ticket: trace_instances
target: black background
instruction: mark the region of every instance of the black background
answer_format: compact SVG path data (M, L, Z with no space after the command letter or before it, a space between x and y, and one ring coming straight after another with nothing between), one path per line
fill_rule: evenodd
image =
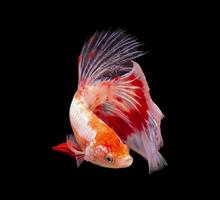
M23 69L24 83L18 88L25 88L24 95L26 99L22 100L21 112L28 110L22 123L25 127L23 132L25 145L20 145L25 166L19 167L22 178L27 177L26 183L38 192L33 193L37 195L48 194L50 198L63 195L73 198L77 196L103 197L100 192L101 190L107 197L130 196L152 195L161 196L171 196L176 197L175 191L183 196L189 190L195 190L194 183L204 177L201 165L204 165L203 160L199 157L198 150L195 146L194 140L198 135L198 124L201 123L199 113L200 106L195 97L200 94L199 80L202 69L198 68L196 51L199 35L197 29L200 23L200 19L191 17L195 10L179 6L174 9L169 5L159 7L145 4L131 5L107 5L101 8L87 4L82 6L78 4L65 8L52 5L30 10L19 19L16 30L24 30L17 37L24 48L25 62ZM160 151L169 164L162 170L149 175L147 161L132 151L134 162L130 168L114 170L104 168L85 162L78 169L74 159L60 153L52 151L51 147L65 141L66 134L71 133L69 118L69 107L73 96L77 88L77 60L84 42L90 36L97 30L123 28L130 34L135 35L144 45L142 51L150 51L146 55L136 60L143 69L151 89L151 95L154 101L161 109L165 116L161 125L164 146ZM21 162L21 157L16 157L16 162Z

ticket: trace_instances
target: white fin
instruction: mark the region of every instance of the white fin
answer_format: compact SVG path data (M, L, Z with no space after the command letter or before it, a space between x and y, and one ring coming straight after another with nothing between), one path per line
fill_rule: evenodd
M158 151L156 154L157 155L152 156L154 157L148 158L149 174L150 172L150 174L155 171L161 170L163 167L168 165L166 161L163 157Z
M78 88L85 81L89 84L96 82L98 80L104 80L118 74L123 73L130 71L130 67L122 67L122 64L126 63L134 59L143 55L144 53L136 50L141 44L134 39L135 38L125 34L125 31L119 30L114 31L109 31L97 32L87 41L85 43L80 54L78 66L79 70L79 77Z
M78 167L83 163L84 159L84 155L79 155L81 156L77 156L76 159L77 163L77 167Z

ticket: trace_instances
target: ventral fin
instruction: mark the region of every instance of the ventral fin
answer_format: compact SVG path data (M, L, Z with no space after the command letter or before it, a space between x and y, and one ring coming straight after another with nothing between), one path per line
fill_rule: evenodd
M66 142L68 147L75 155L75 156L77 163L77 167L79 167L82 163L84 160L85 152L81 150L81 149L77 143L73 135L69 135L67 136L67 140Z
M84 155L78 155L77 157L76 155L77 167L78 167L83 163L84 159Z

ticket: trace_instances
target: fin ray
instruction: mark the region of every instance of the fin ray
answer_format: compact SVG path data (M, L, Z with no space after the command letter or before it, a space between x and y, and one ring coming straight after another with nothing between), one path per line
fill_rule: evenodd
M159 149L163 146L163 142L160 129L160 124L163 114L157 106L152 100L149 91L149 87L143 72L140 67L133 59L143 55L144 53L136 49L141 45L133 36L125 35L123 31L118 30L114 32L96 32L85 44L81 53L81 61L79 64L79 79L78 88L82 97L90 109L104 122L113 129L130 148L143 156L149 163L149 170L151 172L160 168L159 166L166 165L159 153Z
M111 78L104 75L109 71L109 72L125 70L125 68L121 69L122 64L132 60L143 55L144 53L136 50L141 44L134 39L135 38L125 34L125 31L119 29L115 31L97 32L87 41L85 43L82 49L80 56L80 61L78 66L79 70L79 79L78 88L83 84L85 84L84 81L91 83L104 78ZM89 55L92 51L94 55L92 59ZM126 71L128 72L130 69L129 67Z
M160 123L163 116L162 112L160 110L152 100L150 96L148 84L142 71L139 65L132 61L133 65L132 70L128 73L111 80L103 81L99 82L92 86L93 90L90 91L90 86L82 91L83 98L88 99L83 93L89 95L92 100L87 102L89 106L92 105L92 111L109 126L114 129L121 139L132 149L144 157L149 163L149 172L160 169L165 163L159 153L159 149L163 146L163 142L160 129ZM94 94L98 95L91 98Z

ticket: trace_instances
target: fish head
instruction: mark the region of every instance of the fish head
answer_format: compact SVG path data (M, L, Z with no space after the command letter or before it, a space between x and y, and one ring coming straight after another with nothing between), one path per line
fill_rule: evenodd
M87 160L97 165L108 168L124 168L128 167L133 163L133 159L130 155L128 146L122 142L120 138L115 134L112 134L108 135L104 134L99 138L95 138L97 139L94 143L90 148L89 152L86 157L87 157Z

